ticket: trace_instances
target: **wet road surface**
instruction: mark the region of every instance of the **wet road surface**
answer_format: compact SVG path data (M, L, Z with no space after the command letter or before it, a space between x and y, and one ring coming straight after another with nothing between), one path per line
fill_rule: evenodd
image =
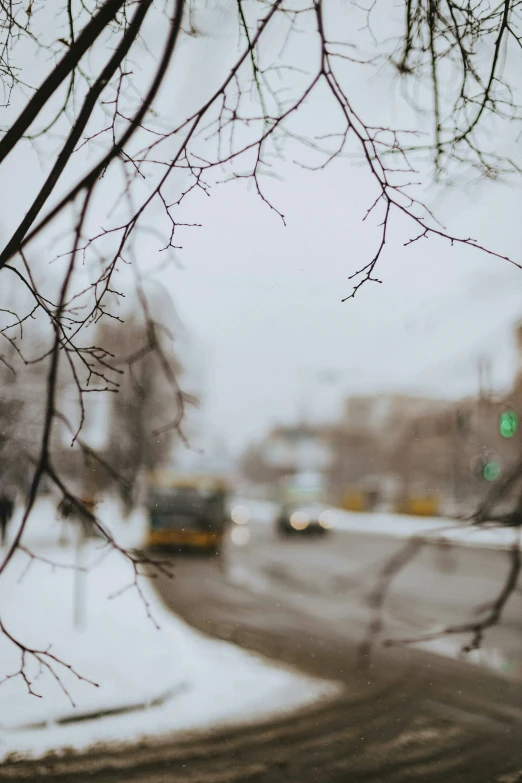
M454 654L464 640L441 639L420 650L399 645L385 650L377 642L370 659L360 659L360 640L366 638L371 615L367 599L386 560L403 545L400 540L336 531L321 539L278 540L270 524L249 524L248 542L238 547L229 540L223 558L174 557L175 580L160 579L157 585L165 603L195 627L312 674L344 683L340 697L297 714L247 727L222 730L200 737L155 740L119 752L103 751L27 765L5 765L0 772L0 780L71 781L166 783L241 783L324 783L424 781L490 783L522 783L522 596L518 592L509 603L502 626L494 628L472 660L462 661ZM398 638L431 630L435 625L469 619L474 608L496 596L506 575L507 553L459 547L450 550L429 544L403 568L384 604L382 637Z

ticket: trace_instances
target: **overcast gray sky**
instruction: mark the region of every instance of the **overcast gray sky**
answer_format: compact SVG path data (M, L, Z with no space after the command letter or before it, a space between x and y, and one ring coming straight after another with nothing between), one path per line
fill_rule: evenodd
M300 416L306 399L308 415L325 419L336 415L342 395L396 390L449 397L472 393L477 389L477 359L484 354L491 359L495 387L507 387L513 378L515 357L511 331L514 322L522 313L522 272L497 259L436 240L424 240L407 248L395 244L383 258L378 273L384 283L364 286L353 301L340 302L351 290L347 277L374 248L377 235L361 223L367 201L360 199L362 174L341 161L324 174L289 170L285 181L274 189L287 218L287 227L241 186L230 186L201 203L199 216L203 226L187 236L182 255L184 270L171 272L172 290L183 320L207 349L205 404L208 419L236 446L261 433L271 422L293 420ZM464 235L472 235L517 257L520 244L520 194L491 184L471 196L456 190L439 206L439 214ZM341 378L329 389L314 379L315 370L338 370Z
M393 230L376 274L384 283L364 286L353 301L340 302L352 291L348 276L370 259L377 245L376 220L363 224L362 219L374 196L366 171L346 159L339 159L323 172L308 172L292 164L293 148L278 170L283 180L268 183L270 196L286 217L287 227L241 182L213 188L211 198L199 194L190 204L186 217L203 225L182 234L183 249L179 254L180 268L171 267L162 275L188 331L194 335L196 360L203 365L203 408L193 416L203 431L222 436L237 451L275 422L295 421L304 413L318 420L337 417L344 395L396 391L452 397L473 393L477 387L477 360L482 354L491 358L494 387L508 388L516 368L511 326L522 313L522 272L493 257L431 238L403 247L413 230L401 225ZM444 224L457 235L470 236L520 261L521 189L493 183L460 187L458 181L451 192L429 187L426 196ZM194 49L180 51L183 77L167 83L160 102L167 110L196 99L226 68L235 51L227 31L236 28L236 19L223 12L217 36L188 42ZM374 120L381 108L401 126L408 114L398 99L398 90L390 78L378 75L353 85L353 101ZM1 219L4 230L13 224L26 202L25 188L34 187L46 162L13 157L7 161L7 177L11 176L10 197ZM337 371L337 381L328 388L315 377L321 371Z
M295 146L287 151L287 163L277 168L284 181L270 181L267 186L274 203L285 215L287 227L242 182L213 189L211 198L200 195L195 213L203 227L186 232L180 257L184 269L170 272L170 287L184 322L205 347L206 377L204 404L204 426L221 431L233 448L240 448L275 422L294 421L304 414L325 420L338 416L344 395L393 391L453 397L476 392L478 381L477 362L482 355L491 360L493 386L501 390L512 383L516 359L511 327L522 314L522 272L498 259L436 239L423 240L404 248L404 242L415 233L411 226L394 227L376 275L384 282L361 288L355 300L340 303L352 290L347 277L370 259L378 243L377 219L363 224L362 219L375 194L366 170L347 159L337 160L324 171L308 172L290 163L302 155ZM519 188L490 182L469 187L460 171L452 191L429 186L424 195L448 229L458 235L469 236L520 261L522 199ZM357 108L372 120L386 118L403 127L411 116L400 98L398 80L384 72L370 73L354 85L351 96ZM318 371L336 370L338 381L327 387L316 379ZM314 113L328 118L331 106L314 105ZM227 41L225 33L216 43L216 61ZM508 142L499 136L498 149Z

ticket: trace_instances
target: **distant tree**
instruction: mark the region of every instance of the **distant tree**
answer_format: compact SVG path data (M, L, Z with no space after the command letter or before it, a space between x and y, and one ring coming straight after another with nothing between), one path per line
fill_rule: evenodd
M42 414L41 401L45 398L46 376L46 369L43 363L25 365L16 349L15 344L7 343L4 347L3 360L0 364L0 488L23 498L27 492L34 467L34 460L37 456L37 448L41 435ZM38 344L37 334L33 324L26 324L26 338L31 340L34 347ZM31 333L30 339L27 332Z
M23 399L17 394L13 393L17 386L16 382L17 378L15 370L11 361L14 361L14 349L8 346L2 367L0 367L0 489L12 491L16 489L26 491L28 485L29 467L23 457L23 449L19 436L20 428L24 426L24 422L27 418L27 409Z
M104 450L104 460L115 472L111 475L97 467L101 480L116 486L125 505L129 509L135 504L140 485L141 472L172 465L175 436L180 427L187 395L183 396L178 380L182 374L182 367L174 351L173 335L163 324L148 322L133 311L125 320L125 330L121 329L118 323L110 320L99 324L97 331L97 341L105 346L117 360L118 378L118 392L111 396L108 417L108 443ZM155 311L161 312L161 300L155 299ZM168 313L163 312L165 321Z

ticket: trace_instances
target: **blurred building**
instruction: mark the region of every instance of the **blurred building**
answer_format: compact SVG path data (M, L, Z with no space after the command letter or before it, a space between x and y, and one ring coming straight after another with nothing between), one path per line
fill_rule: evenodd
M513 385L509 393L495 394L482 383L476 395L454 400L395 394L350 396L346 401L340 421L327 425L303 425L275 428L258 444L248 450L243 459L243 472L251 481L274 482L278 477L304 470L320 471L327 475L332 502L341 502L347 491L355 487L377 488L382 500L390 502L399 497L417 493L436 497L441 511L463 511L473 508L495 480L510 467L522 452L522 322L516 329L518 360ZM509 426L502 426L506 416Z
M331 430L323 426L302 423L304 424L286 427L280 426L271 431L263 446L263 456L267 462L283 474L293 473L303 471L325 471L330 465L332 457Z
M329 472L335 457L335 440L336 428L331 426L310 424L304 422L300 424L274 427L258 444L252 444L243 455L240 466L243 477L254 484L266 486L268 494L273 493L280 479L301 472L310 472L319 473L329 476Z
M340 492L343 485L356 483L369 476L394 478L400 481L402 472L396 458L402 442L409 441L414 421L433 414L438 415L448 408L448 402L435 399L398 394L349 397L346 401L343 417L337 428L335 440L335 459L332 466L331 484Z

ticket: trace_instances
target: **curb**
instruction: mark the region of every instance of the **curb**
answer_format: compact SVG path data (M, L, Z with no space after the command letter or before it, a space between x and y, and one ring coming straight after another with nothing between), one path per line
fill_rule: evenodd
M9 727L2 726L2 731L18 731L41 730L57 725L64 726L76 723L83 722L121 715L145 710L156 707L162 706L169 701L189 689L189 682L184 682L179 685L148 701L96 710L75 714L69 714L62 717Z

